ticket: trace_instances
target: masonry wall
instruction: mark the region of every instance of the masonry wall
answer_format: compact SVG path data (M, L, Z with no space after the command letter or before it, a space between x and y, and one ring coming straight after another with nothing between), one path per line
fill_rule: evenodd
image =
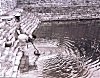
M88 5L95 4L99 4L100 2L99 0L18 0L18 4L22 3L20 4L25 3L57 3L69 5L86 5L90 4Z
M4 14L9 11L13 10L16 6L17 2L16 4L17 0L0 0L0 15Z

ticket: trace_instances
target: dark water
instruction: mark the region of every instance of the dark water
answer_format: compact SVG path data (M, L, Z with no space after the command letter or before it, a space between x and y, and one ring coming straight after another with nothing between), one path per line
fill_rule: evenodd
M38 27L35 32L34 32L38 38L54 39L57 39L61 42L59 43L63 43L65 41L65 37L69 37L70 39L75 41L74 45L75 43L75 45L79 50L81 54L81 56L84 56L85 53L85 57L92 58L94 62L100 55L100 40L99 42L100 36L100 20L83 20L81 21L57 21L47 22L43 22L39 25L39 29ZM83 38L85 39L82 39Z
M66 21L62 22L64 21L59 22L61 21L47 22L42 22L39 27L35 32L35 34L36 34L38 38L42 38L55 39L55 38L58 39L63 39L64 37L68 37L72 39L78 39L83 38L92 39L97 38L95 39L100 39L99 33L100 33L99 29L100 31L100 20L92 20L86 21L88 20L84 20L82 21Z
M85 63L87 63L88 67L90 63L91 64L92 64L90 67L90 69L96 67L94 68L96 68L96 72L98 70L100 70L100 39L99 41L100 37L100 20L92 20L86 21L88 20L84 20L80 21L60 21L46 22L42 22L39 26L34 33L35 35L36 33L37 38L53 39L57 39L61 42L59 43L66 43L66 37L69 37L70 40L75 41L72 44L76 45L73 47L69 47L74 50L77 46L78 51L80 54L81 58L83 58ZM95 65L94 63L95 61ZM69 76L68 78L70 78ZM89 78L88 76L87 78ZM93 64L93 67L92 66Z

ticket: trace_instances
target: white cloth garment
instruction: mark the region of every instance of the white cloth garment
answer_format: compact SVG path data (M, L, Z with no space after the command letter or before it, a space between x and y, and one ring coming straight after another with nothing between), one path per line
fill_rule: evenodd
M26 41L28 40L28 36L25 34L20 34L18 37L20 49L22 51L26 54L24 55L28 55L27 49L27 45Z
M25 34L20 34L18 37L19 41L24 41L28 40L28 36Z

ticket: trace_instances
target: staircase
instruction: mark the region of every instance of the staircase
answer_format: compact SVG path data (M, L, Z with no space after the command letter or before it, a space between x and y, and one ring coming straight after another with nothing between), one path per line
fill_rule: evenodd
M20 64L20 60L22 56L22 52L18 51L19 43L18 41L15 41L14 33L16 28L18 25L15 21L14 23L14 20L9 21L13 23L8 24L4 22L6 21L1 22L0 25L0 46L1 50L0 55L0 77L17 77L19 64ZM20 24L23 30L29 34L31 34L33 31L37 26L39 22L39 21L33 13L29 13L26 12L22 13L21 20L19 24ZM6 40L7 37L12 43L13 41L13 45L9 48L6 48L4 47Z

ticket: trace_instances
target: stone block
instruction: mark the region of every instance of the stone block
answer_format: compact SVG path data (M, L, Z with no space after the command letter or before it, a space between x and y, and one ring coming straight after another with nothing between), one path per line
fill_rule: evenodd
M14 66L14 67L13 71L17 71L18 70L18 66Z
M12 77L16 78L17 76L17 72L13 72L12 75Z
M17 60L16 58L15 65L19 66L18 65L20 64L20 60Z
M20 62L21 65L25 65L26 61L25 60L21 60L21 64Z
M24 64L20 64L19 68L20 66L20 70L21 69L25 67L25 65Z
M22 57L22 52L18 52L18 54L17 55L21 57Z
M6 77L11 77L13 70L12 66L11 68L6 71L5 76Z
M20 72L24 72L29 70L29 57L27 56L23 56L21 60L20 64L19 68L20 66Z

